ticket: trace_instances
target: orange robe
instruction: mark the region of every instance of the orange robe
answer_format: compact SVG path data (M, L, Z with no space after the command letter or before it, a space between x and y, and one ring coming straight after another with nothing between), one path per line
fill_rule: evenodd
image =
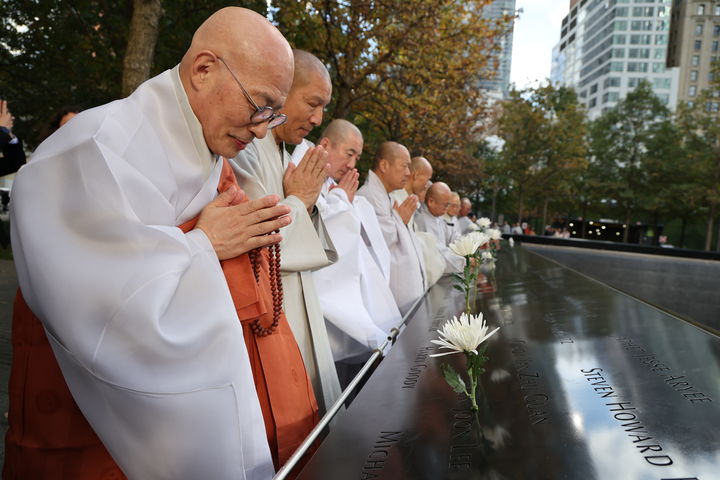
M13 356L9 387L9 427L5 441L5 461L3 479L41 479L112 480L125 478L76 405L63 378L41 323L27 306L19 290L14 305L12 338ZM298 347L283 313L275 333L264 337L255 336L249 326L256 318L267 328L272 322L273 307L270 286L267 250L263 249L260 259L259 285L255 280L248 254L221 262L234 304L241 322L270 448L276 469L286 461L318 422L318 407ZM225 161L218 190L223 191L237 183L229 164ZM196 218L180 226L185 232L191 230L196 222Z

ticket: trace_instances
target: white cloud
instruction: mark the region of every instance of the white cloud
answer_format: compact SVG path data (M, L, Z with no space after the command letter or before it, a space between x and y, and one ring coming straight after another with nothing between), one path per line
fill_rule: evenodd
M514 28L512 65L511 70L511 82L514 82L517 88L522 88L543 81L550 76L552 53L552 48L559 41L561 22L564 17L569 11L569 0L517 0L515 8L524 10L516 21Z

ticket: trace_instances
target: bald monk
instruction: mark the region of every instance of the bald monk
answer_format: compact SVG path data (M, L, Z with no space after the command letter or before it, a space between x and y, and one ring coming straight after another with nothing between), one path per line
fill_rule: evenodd
M461 206L461 202L459 194L453 191L451 194L447 212L442 217L442 218L446 225L446 242L447 244L451 243L462 235L458 221L458 216Z
M365 197L372 206L376 214L385 240L391 255L390 287L402 315L406 314L415 302L423 295L426 289L426 283L424 275L424 265L422 252L413 232L408 225L417 206L417 196L411 195L401 203L392 200L389 193L395 190L403 188L410 177L409 165L411 161L409 152L405 146L395 142L383 142L379 147L374 158L373 165L363 186L358 190L357 194Z
M464 235L472 231L474 223L468 216L471 212L472 208L472 204L469 198L463 197L461 201L460 209L458 215L458 219L457 224L459 228L460 235Z
M411 158L410 169L410 177L403 188L394 190L390 194L391 198L401 204L411 195L417 196L416 209L425 202L425 195L432 182L433 169L428 159L421 156ZM427 287L434 285L442 276L445 270L445 262L437 248L435 236L417 229L414 219L414 212L408 223L409 228L414 232L416 240L422 252L424 269L424 274Z
M451 191L447 184L443 182L434 182L429 188L426 194L425 201L416 214L415 219L416 228L420 231L430 233L435 240L437 248L445 262L443 274L449 274L461 272L465 264L465 258L455 254L448 248L447 226L442 217L446 214L451 198Z
M339 257L337 262L313 273L325 319L341 386L346 387L373 351L385 341L392 328L400 324L401 316L389 286L391 257L373 208L364 197L356 194L358 187L358 173L355 166L363 150L363 135L356 126L344 119L334 119L321 134L319 144L328 151L329 175L322 189L316 205L331 236ZM293 159L301 159L309 143L306 139L293 153Z
M141 479L268 479L304 437L317 420L316 403L296 345L282 313L277 264L278 229L292 221L276 195L249 202L235 183L231 168L217 156L231 157L285 119L277 113L285 101L293 73L292 51L283 37L265 18L247 9L226 7L202 23L180 65L145 82L128 98L86 111L42 143L14 181L12 242L20 287L13 318L13 367L10 384L10 428L7 435L4 478L55 478L90 479L127 477Z
M287 317L300 349L322 413L334 403L341 392L322 311L311 273L337 260L337 254L315 205L327 175L327 154L321 146L311 149L297 168L291 162L291 157L285 148L286 144L298 145L308 133L322 122L324 108L330 101L332 88L328 71L316 57L302 50L293 50L295 68L292 86L282 110L289 120L262 139L255 140L233 160L239 183L252 200L270 194L279 195L281 203L291 208L292 223L281 231L283 238L281 245L283 253L281 266L284 289L284 306Z

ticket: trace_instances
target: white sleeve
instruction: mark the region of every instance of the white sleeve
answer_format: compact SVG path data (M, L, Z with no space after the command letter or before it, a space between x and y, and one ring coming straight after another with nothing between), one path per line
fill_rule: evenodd
M37 159L22 169L14 182L12 205L12 238L19 283L28 305L43 323L73 396L91 425L128 477L145 479L236 478L269 478L273 469L242 331L218 260L205 235L198 230L185 234L173 224L176 210L157 187L124 160L101 145L90 140L58 156Z

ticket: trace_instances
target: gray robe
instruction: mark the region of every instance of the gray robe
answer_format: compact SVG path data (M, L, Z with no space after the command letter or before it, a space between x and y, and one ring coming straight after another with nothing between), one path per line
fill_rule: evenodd
M311 272L337 261L337 255L319 214L315 211L311 216L301 200L294 196L285 197L282 181L284 173L290 161L290 156L283 146L279 148L271 130L264 139L256 139L231 161L241 187L252 200L271 194L279 195L282 203L291 207L292 223L280 230L283 237L281 244L281 269L284 294L284 310L301 352L309 376L313 385L321 412L326 411L340 395L341 391L336 372L325 323Z

